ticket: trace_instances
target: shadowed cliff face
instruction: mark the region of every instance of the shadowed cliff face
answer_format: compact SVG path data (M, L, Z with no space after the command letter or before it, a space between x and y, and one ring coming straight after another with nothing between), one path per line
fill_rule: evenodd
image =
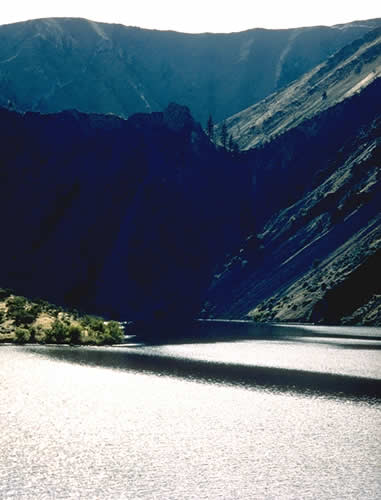
M0 109L0 129L2 148L0 172L0 210L3 215L0 280L3 286L13 286L18 292L124 319L176 316L189 317L197 312L215 260L225 248L228 240L234 241L240 236L239 218L247 183L242 176L235 177L231 157L215 150L186 108L171 104L163 113L136 115L127 120L97 115L82 115L75 111L46 116L30 113L23 115Z
M210 317L241 318L248 316L257 321L309 321L327 323L344 323L381 324L380 283L376 278L381 240L381 160L380 149L381 123L378 105L381 87L381 80L377 79L363 91L295 127L263 147L247 151L245 157L252 170L253 211L257 222L257 232L249 236L216 273L208 294L204 314Z
M287 87L226 121L227 129L242 148L247 149L244 156L252 173L252 201L257 227L216 273L205 304L204 315L239 319L248 316L258 321L305 321L339 323L381 324L381 292L379 281L372 279L379 264L379 250L381 243L381 195L380 158L381 32L379 28L348 45Z

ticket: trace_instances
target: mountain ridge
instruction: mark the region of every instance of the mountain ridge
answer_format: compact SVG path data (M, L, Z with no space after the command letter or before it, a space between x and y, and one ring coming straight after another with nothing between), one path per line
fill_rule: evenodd
M339 49L316 67L249 109L267 120L267 128L259 138L249 115L246 136L241 129L234 137L245 151L238 153L212 144L186 106L171 104L162 111L139 112L126 119L112 114L87 114L75 109L45 114L42 101L33 101L40 90L38 80L27 81L25 98L44 112L0 110L0 130L3 146L0 190L0 210L6 215L1 229L6 243L0 250L3 265L0 274L0 285L14 287L21 293L42 295L56 303L79 307L116 318L149 321L192 317L196 315L206 294L203 317L250 318L260 321L363 322L381 325L381 290L372 277L376 274L381 243L380 116L380 84L381 28L376 28ZM57 75L57 49L77 60L82 86L89 75L96 81L101 67L107 77L127 63L136 76L141 76L136 52L110 57L119 35L124 41L125 31L70 19L72 38L59 22L41 21L43 33L31 42L29 27L22 23L25 35L21 48L22 58L32 50L26 74L34 67L36 42L46 57L45 66ZM303 41L307 53L306 33L315 44L319 29L279 32L266 62L272 71L261 73L274 84L282 79L294 46ZM237 34L238 44L225 58L229 63L239 54L244 68L256 49L263 47L262 30L254 30L256 36ZM194 66L190 66L162 81L163 87L171 82L183 90L192 78ZM147 32L148 39L142 42L139 28L129 32L141 56L162 33ZM172 57L179 62L186 51L195 47L189 37L167 32L163 47L181 38L187 41ZM4 90L3 68L12 63L19 67L17 34L10 62L0 58L0 87ZM146 108L147 91L133 80L125 82ZM100 88L90 87L88 105L100 101L110 110ZM8 85L15 92L23 89L23 79ZM225 49L224 35L211 38ZM77 51L77 31L81 32L82 47ZM65 89L65 74L60 74L60 90ZM359 25L340 28L343 32L357 29ZM154 47L157 64L161 47ZM70 81L66 87L70 98L73 94ZM204 42L194 34L199 49ZM232 132L231 119L227 119L228 132ZM221 55L215 67L225 60ZM228 75L229 65L221 69Z
M237 143L241 150L247 150L260 145L295 127L303 121L316 115L344 100L367 86L381 76L381 28L376 28L363 37L350 43L331 56L325 61L282 90L273 94L256 104L225 120L227 131Z
M0 26L0 105L12 104L15 109L48 112L54 112L74 108L84 112L113 113L125 117L137 112L162 111L171 101L188 106L198 121L205 123L209 113L217 121L247 107L300 76L340 48L381 23L381 19L353 23L345 29L341 27L313 27L284 30L265 30L259 28L231 34L189 34L156 31L70 18L52 18Z

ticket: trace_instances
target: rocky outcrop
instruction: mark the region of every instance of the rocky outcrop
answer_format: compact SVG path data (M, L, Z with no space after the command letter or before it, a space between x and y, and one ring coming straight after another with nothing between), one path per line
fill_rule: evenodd
M3 216L1 228L2 233L0 281L4 287L12 287L20 294L48 299L56 303L104 314L117 319L187 318L197 313L210 277L215 260L227 244L240 237L239 221L247 180L235 177L235 168L229 155L214 148L186 108L172 104L162 113L142 114L123 120L112 116L86 115L73 111L49 115L30 113L22 115L4 109L0 110L0 133L2 148L0 175L0 209Z
M259 321L295 321L331 323L381 324L381 291L376 277L381 239L381 208L380 147L381 129L379 99L381 92L381 31L377 28L360 40L354 41L288 87L226 121L228 129L243 149L256 145L243 155L252 174L252 205L255 216L255 228L236 252L228 256L215 275L204 310L205 315L211 317L242 318L249 317Z
M58 18L37 20L0 26L0 105L9 106L21 111L55 112L71 108L90 113L111 113L126 117L138 112L160 111L173 101L189 106L194 116L204 124L210 112L217 122L244 109L285 86L316 66L339 49L380 25L380 19L352 23L330 27L316 27L281 30L254 29L239 33L223 34L186 34L143 29L94 22L83 19Z
M379 273L381 266L381 249L378 249L375 253L365 258L363 262L348 273L345 279L340 281L337 285L325 290L322 297L315 303L311 312L310 320L314 322L322 322L336 324L341 321L345 323L350 323L353 315L353 321L359 320L363 323L368 324L381 324L381 319L380 315L381 311L381 284L379 278ZM359 311L360 308L364 309L360 316Z
M204 315L210 317L243 318L248 316L258 321L306 321L329 323L357 323L380 324L380 289L376 277L381 241L381 207L380 148L381 126L378 103L381 88L379 79L360 93L307 121L263 147L248 152L246 156L252 166L253 180L253 204L257 222L256 232L250 235L237 252L230 255L216 273L205 304Z

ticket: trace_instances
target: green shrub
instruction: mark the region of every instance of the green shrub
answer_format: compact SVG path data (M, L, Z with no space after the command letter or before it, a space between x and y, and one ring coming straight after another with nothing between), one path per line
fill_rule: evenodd
M83 343L87 345L96 345L100 344L100 338L98 333L88 328L87 329L87 335L84 339L83 337Z
M104 321L102 318L95 316L87 315L83 317L81 322L86 328L90 329L99 334L103 334L106 330L106 326Z
M31 329L29 330L34 333L34 340L32 340L32 333L31 334L31 341L44 344L46 341L46 329L40 325L36 325L36 326L29 328Z
M29 342L34 343L37 341L36 337L37 331L35 327L29 327L28 332L29 330L30 337Z
M52 327L48 331L46 335L46 342L51 343L55 343L60 344L68 342L69 338L69 327L59 320L57 318L52 325Z
M96 330L87 326L87 336L84 340L84 343L92 345L110 345L122 342L124 338L123 330L118 322L115 321L111 321L107 323L102 320L102 327L100 327L99 323L91 323L99 328Z
M42 307L38 304L34 303L32 304L31 304L29 308L29 311L36 319L43 311Z
M104 325L104 332L98 335L97 339L97 343L103 345L111 345L117 343L123 342L124 336L123 331L119 323L115 321L110 321Z
M7 318L13 320L16 326L25 325L29 325L34 322L37 317L39 313L39 309L33 305L31 307L25 298L17 296L19 297L12 297L7 300Z
M6 301L8 311L8 315L10 315L20 310L24 310L26 306L27 302L25 298L20 296L14 296L16 297L11 297Z
M124 339L124 332L121 326L118 322L114 321L111 321L107 323L106 328L107 335L112 341L112 343L119 343L123 341Z
M72 325L68 329L68 336L70 344L75 345L81 344L82 342L82 331L80 327Z
M42 344L49 343L47 344L55 343L55 339L53 331L50 329L48 329L43 332L43 336L41 336L40 341L40 343L44 343Z
M27 329L23 328L17 328L15 331L15 342L18 344L23 344L27 343L30 339L30 333Z
M61 307L53 305L45 300L40 298L38 298L34 300L35 305L39 306L40 312L43 312L57 316L58 314L62 309Z

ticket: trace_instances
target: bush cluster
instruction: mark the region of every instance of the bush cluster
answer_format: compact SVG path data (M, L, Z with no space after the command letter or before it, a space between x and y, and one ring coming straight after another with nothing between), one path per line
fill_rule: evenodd
M73 325L59 319L55 320L50 329L44 332L40 339L40 342L49 343L78 345L82 344L95 345L110 345L121 342L124 338L122 330L118 322L113 321L105 322L99 318L86 317L82 320L80 325Z
M85 343L100 345L110 345L116 343L120 343L124 338L122 330L118 322L114 321L105 322L102 318L86 315L81 320L81 324L87 333L87 338L85 339Z
M31 337L30 331L28 329L24 328L17 328L15 331L15 343L20 344L24 344L30 341Z
M5 300L6 310L0 310L0 323L9 319L15 327L14 334L14 341L19 344L31 342L78 345L82 344L99 345L110 345L123 341L124 335L120 324L115 321L106 322L102 318L88 315L82 316L76 311L67 312L63 308L57 307L41 299L30 302L25 297L12 295L11 291L0 288L0 299ZM54 320L50 328L34 323L42 312Z
M32 304L28 302L25 298L20 296L8 298L7 303L7 319L11 319L16 326L26 326L32 324L40 313L42 309L36 304Z

